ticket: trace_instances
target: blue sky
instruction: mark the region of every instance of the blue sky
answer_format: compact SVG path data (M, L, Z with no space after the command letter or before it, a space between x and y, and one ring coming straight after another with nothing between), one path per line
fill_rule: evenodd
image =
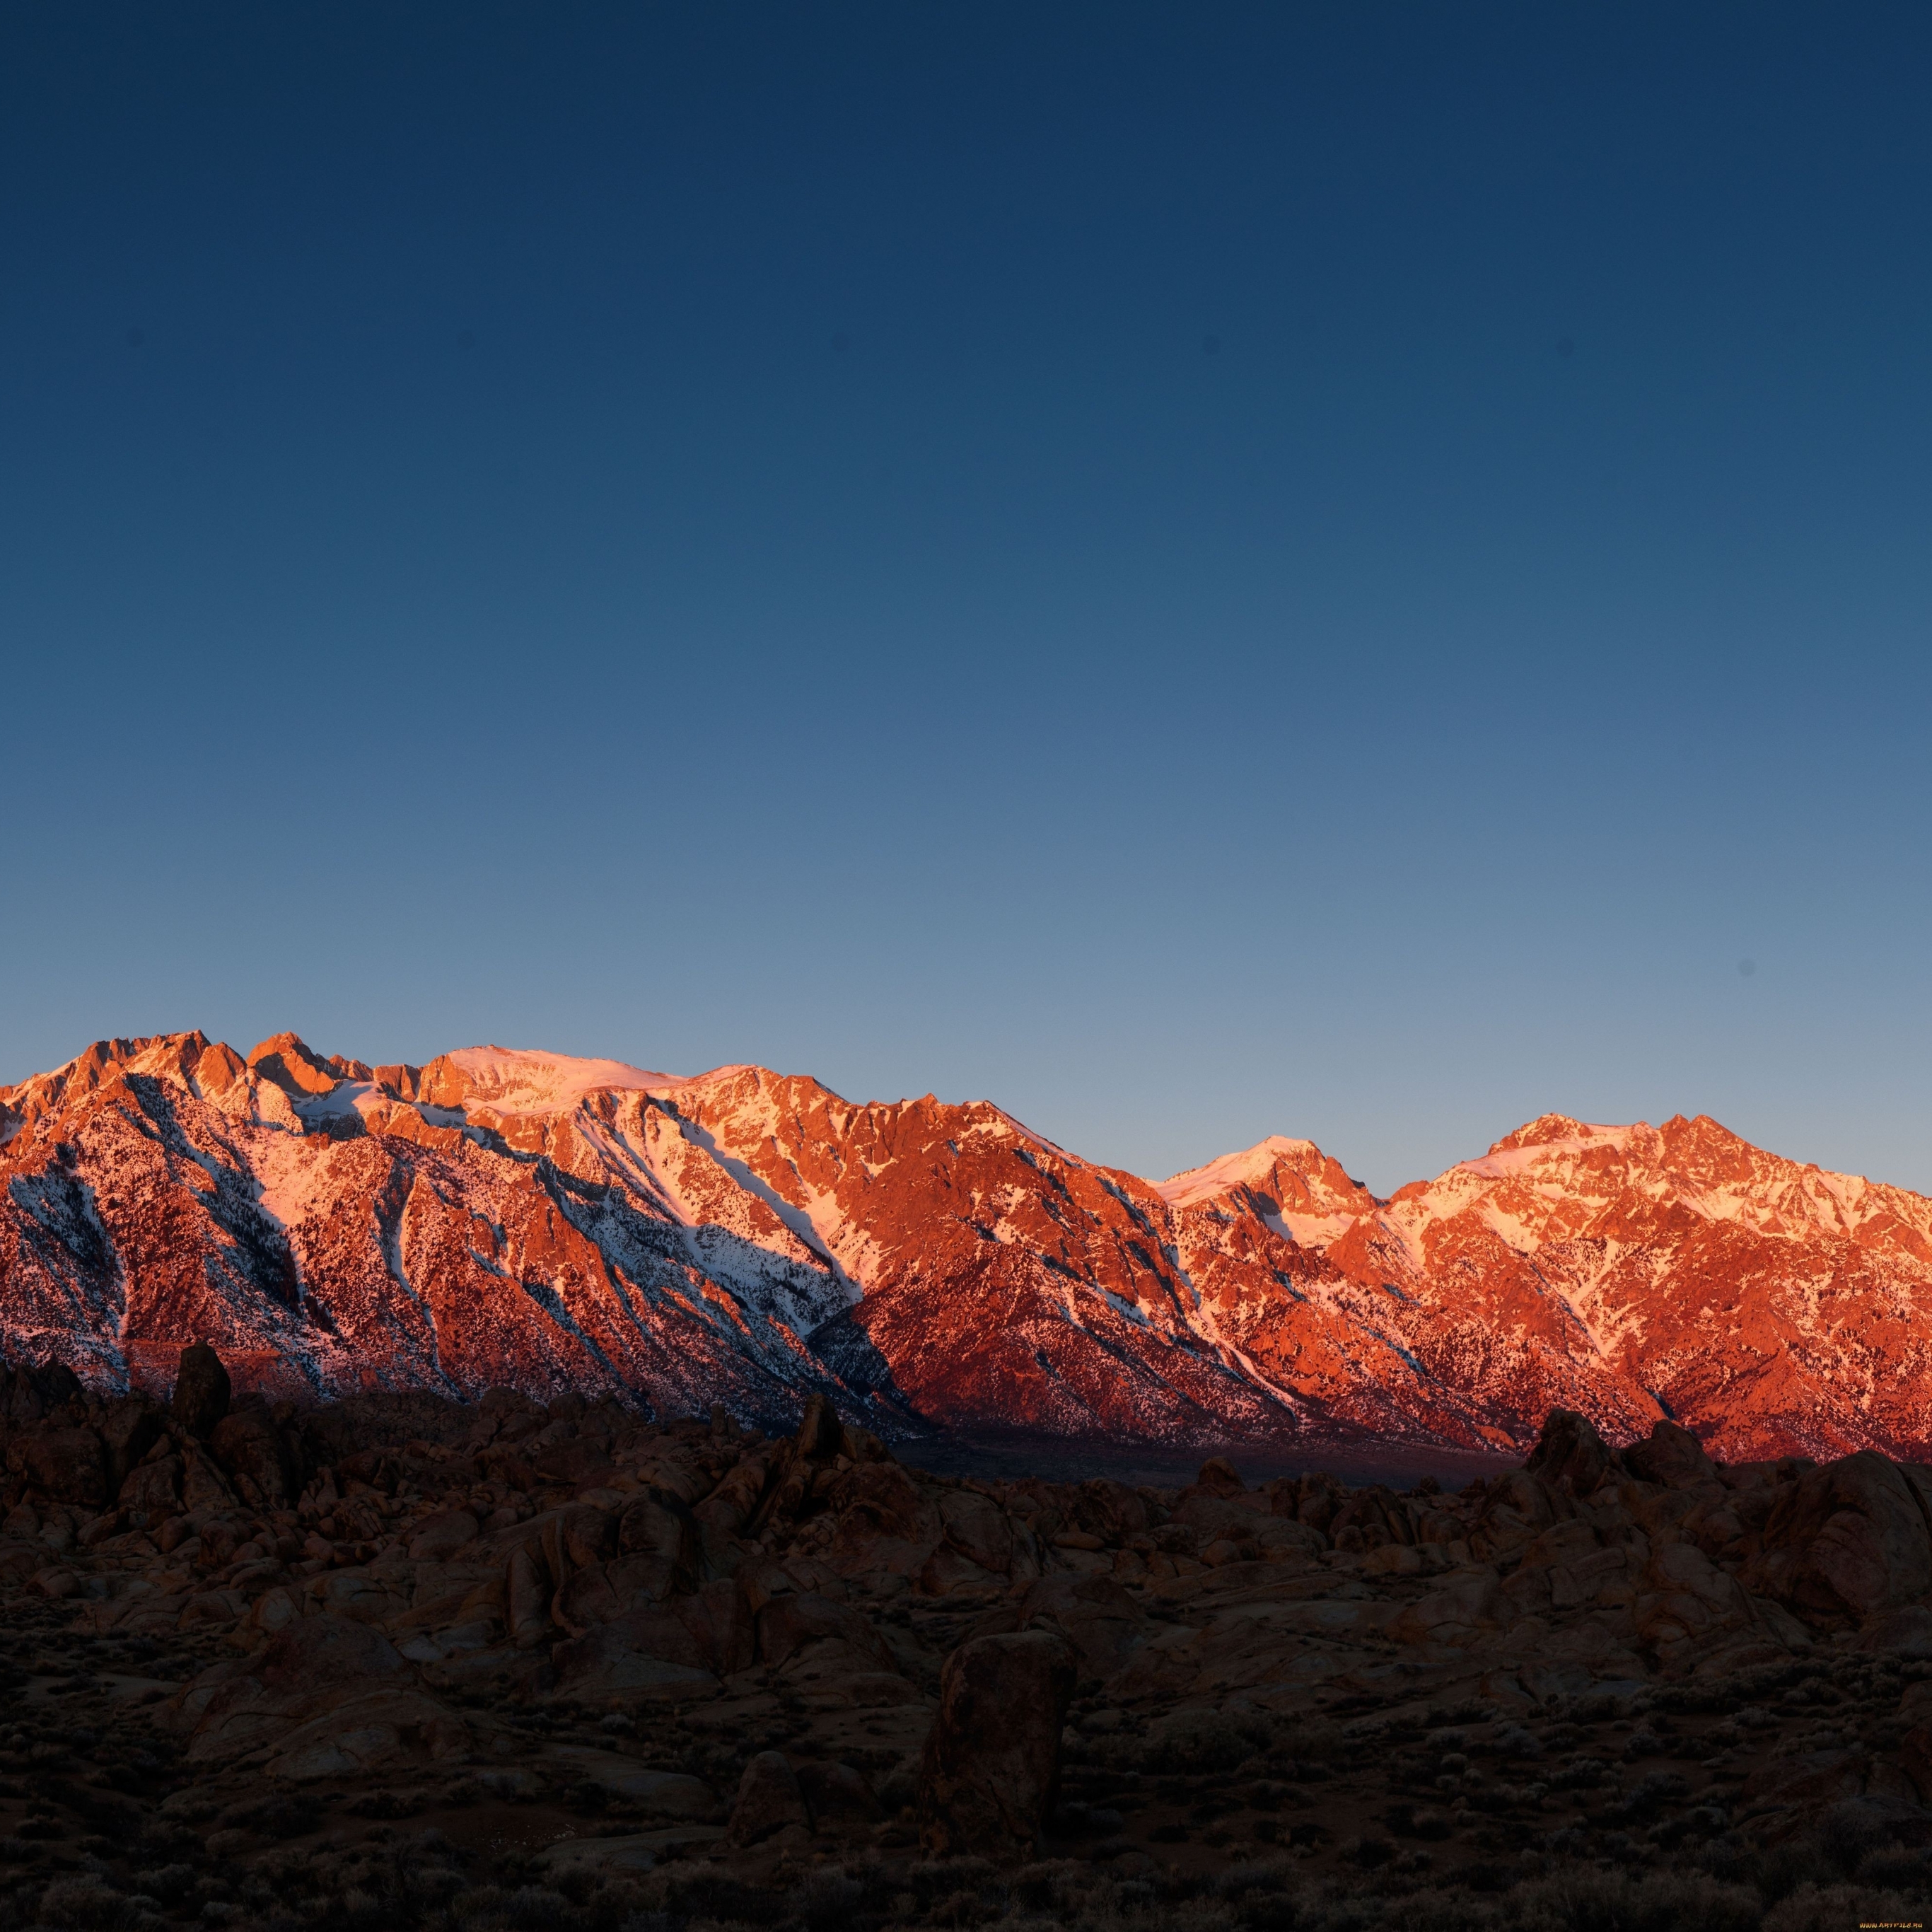
M280 1028L374 1060L487 1040L620 1057L677 1072L754 1059L866 1097L988 1096L1073 1149L1157 1176L1276 1131L1315 1137L1378 1188L1438 1170L1544 1110L1614 1120L1704 1111L1774 1149L1932 1191L1926 638L1932 598L1932 135L1922 106L1932 19L1922 8L1108 7L9 8L0 32L0 700L8 782L0 847L0 1081L56 1063L95 1036L198 1026L242 1045Z

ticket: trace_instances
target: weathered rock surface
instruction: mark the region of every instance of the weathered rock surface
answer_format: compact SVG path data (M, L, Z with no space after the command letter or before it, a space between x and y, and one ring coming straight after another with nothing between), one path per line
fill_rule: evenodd
M1318 1443L1367 1435L1517 1451L1561 1408L1622 1444L1672 1418L1695 1436L1652 1438L1658 1462L1626 1473L1676 1490L1708 1480L1685 1442L1738 1460L1875 1450L1917 1459L1932 1437L1932 1200L1766 1154L1706 1118L1610 1128L1546 1115L1440 1176L1378 1200L1310 1143L1274 1138L1158 1184L1078 1159L986 1103L851 1105L814 1082L738 1066L682 1080L610 1062L469 1048L417 1067L322 1057L286 1034L242 1054L193 1033L99 1042L64 1066L0 1093L0 1356L76 1370L95 1391L167 1389L188 1345L212 1344L220 1364L188 1351L180 1431L204 1442L220 1420L216 1366L241 1390L307 1402L376 1387L476 1400L496 1387L539 1396L613 1393L652 1413L720 1412L789 1433L814 1396L826 1429L849 1421L897 1439L936 1423L1144 1442ZM937 1563L1000 1574L1004 1551L962 1515ZM747 1504L735 1492L707 1495L697 1532L715 1554ZM232 1470L275 1508L273 1463ZM1594 1474L1582 1464L1537 1472L1567 1496ZM559 1440L536 1452L559 1475L586 1450ZM1370 1544L1396 1526L1367 1504L1352 1530ZM46 1393L16 1376L8 1402L45 1408Z
M727 1832L733 1844L747 1846L758 1844L786 1828L808 1828L811 1818L798 1778L783 1754L774 1750L756 1754L745 1766Z
M195 1343L181 1350L169 1410L172 1422L187 1435L202 1439L212 1436L227 1414L232 1393L230 1378L217 1351L206 1344Z
M1924 1494L1912 1474L1875 1453L1866 1450L1810 1472L1776 1497L1762 1532L1760 1551L1744 1569L1749 1586L1798 1610L1858 1619L1918 1600L1932 1588L1932 1540Z
M921 1768L918 1798L922 1843L934 1854L1017 1857L1032 1853L1057 1800L1061 1732L1077 1679L1074 1652L1064 1638L1036 1629L970 1639L948 1658L940 1680L938 1706Z
M0 1855L49 1896L48 1924L233 1905L267 1923L288 1887L388 1924L428 1925L457 1888L557 1887L556 1922L716 1918L725 1898L746 1924L783 1922L790 1895L862 1926L958 1922L987 1886L1024 1914L1109 1887L1205 1886L1274 1860L1313 1919L1466 1922L1497 1889L1626 1866L1752 1890L1730 1923L1763 1918L1808 1844L1843 1884L1932 1844L1932 1568L1918 1508L1924 1473L1865 1452L1832 1463L1724 1464L1672 1424L1619 1450L1576 1412L1553 1415L1528 1464L1454 1493L1295 1474L1253 1485L1221 1458L1184 1488L942 1478L905 1465L826 1400L782 1438L746 1431L728 1414L660 1424L616 1403L496 1392L476 1405L380 1393L316 1408L244 1394L204 1439L158 1403L14 1378L0 1517L0 1660L13 1670L0 1741ZM441 1892L389 1865L400 1820L424 1833ZM154 1907L62 1904L70 1855L114 1898L166 1899Z

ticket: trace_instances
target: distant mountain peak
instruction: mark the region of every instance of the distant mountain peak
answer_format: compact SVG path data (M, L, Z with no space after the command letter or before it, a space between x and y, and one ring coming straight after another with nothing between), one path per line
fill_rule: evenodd
M1552 1407L1575 1408L1625 1440L1667 1412L1730 1457L1875 1447L1916 1456L1932 1436L1932 1201L1766 1153L1704 1115L1617 1127L1545 1114L1474 1158L1378 1200L1312 1142L1276 1135L1154 1184L1059 1148L988 1102L850 1102L814 1079L737 1065L682 1080L622 1062L488 1046L374 1067L279 1033L243 1055L198 1032L108 1040L0 1094L0 1347L14 1359L57 1356L97 1384L164 1381L186 1342L212 1340L242 1384L311 1397L359 1387L616 1390L662 1411L726 1403L745 1418L783 1419L814 1388L890 1433L940 1424L1174 1442L1372 1434L1477 1445L1526 1443Z
M1243 1188L1270 1193L1280 1203L1285 1193L1288 1205L1328 1214L1344 1208L1365 1212L1376 1205L1372 1196L1312 1142L1276 1135L1173 1177L1158 1185L1162 1196L1176 1208L1192 1206L1234 1189Z
M1604 1142L1614 1145L1622 1144L1633 1132L1642 1130L1642 1123L1636 1128L1586 1123L1562 1114L1549 1112L1522 1126L1493 1144L1487 1151L1493 1155L1524 1149L1574 1142Z

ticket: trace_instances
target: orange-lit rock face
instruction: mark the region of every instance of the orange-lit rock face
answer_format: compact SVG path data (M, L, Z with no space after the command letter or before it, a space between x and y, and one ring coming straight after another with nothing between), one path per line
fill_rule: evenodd
M1433 1372L1459 1381L1520 1440L1522 1414L1557 1403L1582 1408L1624 1436L1665 1409L1732 1459L1794 1450L1828 1456L1868 1444L1916 1447L1932 1437L1932 1388L1922 1327L1932 1280L1932 1201L1785 1160L1752 1147L1708 1118L1604 1129L1551 1115L1532 1123L1432 1182L1411 1184L1326 1246L1328 1258L1359 1282L1384 1279L1415 1302L1403 1328L1408 1344ZM1566 1378L1578 1391L1574 1400L1557 1394Z
M1575 1408L1621 1442L1669 1412L1726 1457L1917 1448L1932 1437L1924 1318L1932 1275L1932 1202L1765 1154L1707 1120L1607 1129L1546 1116L1442 1175L1378 1202L1310 1143L1275 1138L1158 1185L1078 1160L987 1104L850 1104L813 1081L735 1066L687 1081L610 1062L473 1048L414 1067L320 1057L286 1034L248 1055L190 1034L101 1042L64 1067L0 1093L0 1346L13 1358L55 1354L105 1382L163 1372L184 1342L210 1340L250 1379L324 1394L365 1386L622 1389L663 1410L724 1402L745 1416L788 1417L813 1388L890 1433L913 1420L1180 1440L1362 1432L1497 1446L1528 1442L1551 1407Z

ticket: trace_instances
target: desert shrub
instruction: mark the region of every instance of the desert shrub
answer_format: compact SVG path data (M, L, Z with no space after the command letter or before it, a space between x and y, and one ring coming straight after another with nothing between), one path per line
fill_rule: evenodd
M116 1924L127 1902L123 1895L92 1877L83 1876L58 1879L49 1886L40 1900L38 1917L42 1924L74 1932L94 1932L94 1928L111 1928Z
M1534 1760L1543 1756L1545 1750L1540 1741L1522 1725L1507 1721L1498 1726L1492 1740L1492 1747L1498 1756L1507 1760Z
M1820 1820L1815 1834L1820 1854L1846 1876L1853 1874L1868 1855L1892 1842L1897 1820L1870 1804L1852 1800L1832 1804Z
M1698 1872L1653 1872L1637 1878L1626 1871L1570 1866L1547 1877L1519 1886L1506 1902L1504 1922L1522 1928L1522 1932L1755 1932L1762 1915L1762 1901L1756 1892L1744 1886L1725 1886Z
M1233 1770L1270 1744L1270 1727L1259 1718L1220 1713L1210 1709L1196 1708L1171 1712L1149 1728L1143 1762L1148 1770L1172 1774Z
M1673 1772L1658 1771L1646 1774L1634 1786L1610 1814L1622 1822L1642 1823L1654 1819L1667 1805L1681 1802L1688 1794L1688 1784L1683 1775Z
M1932 1891L1932 1854L1922 1850L1888 1847L1870 1852L1861 1861L1856 1875L1860 1885L1876 1889L1900 1892L1923 1901Z
M811 1873L791 1895L790 1922L807 1932L838 1932L850 1923L864 1896L864 1886L837 1870L820 1869Z
M138 1872L134 1882L140 1892L166 1904L174 1904L185 1897L194 1887L195 1879L194 1868L185 1863L175 1863L164 1866Z
M688 1870L673 1868L647 1889L656 1895L661 1883L662 1894L652 1897L652 1904L676 1922L688 1919L711 1920L762 1927L776 1924L784 1916L786 1907L782 1895L750 1887L724 1874L699 1865Z
M1908 1922L1919 1916L1910 1901L1899 1894L1870 1891L1863 1887L1840 1883L1822 1887L1808 1882L1802 1885L1762 1918L1764 1932L1838 1932L1863 1922Z

